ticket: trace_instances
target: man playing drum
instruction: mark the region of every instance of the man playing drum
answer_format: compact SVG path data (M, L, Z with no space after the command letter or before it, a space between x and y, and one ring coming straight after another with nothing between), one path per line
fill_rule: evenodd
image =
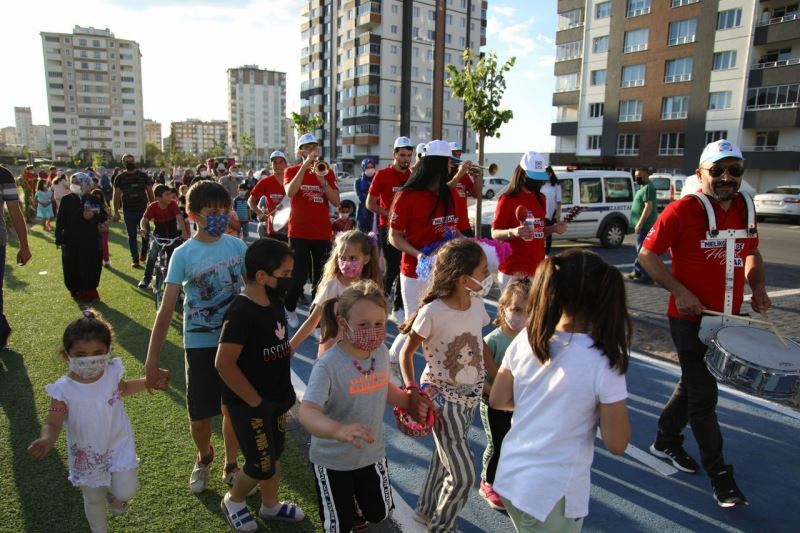
M771 304L765 289L763 260L758 248L758 239L755 233L735 241L734 255L729 255L733 277L726 282L726 239L709 239L709 219L701 202L693 196L687 196L666 207L647 236L639 254L639 261L651 278L670 292L668 313L671 333L681 367L681 378L659 419L657 437L649 449L652 454L670 460L680 470L693 473L698 471L698 463L683 450L681 433L688 421L699 446L702 466L710 477L715 499L722 508L748 504L747 500L734 481L732 466L724 463L722 437L715 410L718 396L717 382L703 362L707 347L699 338L700 316L703 310L738 313L742 304L745 277L752 291L751 307L756 311L766 311ZM702 153L696 174L701 184L701 192L711 203L718 230L741 230L747 227L747 203L738 192L744 170L741 150L725 139L708 144ZM669 249L672 254L672 273L659 257Z

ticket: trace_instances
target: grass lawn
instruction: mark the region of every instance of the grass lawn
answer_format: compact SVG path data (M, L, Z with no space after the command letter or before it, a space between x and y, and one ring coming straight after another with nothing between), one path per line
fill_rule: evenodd
M66 373L66 364L56 354L65 325L80 316L78 304L71 299L63 284L60 257L51 237L38 226L28 234L33 258L25 268L15 265L16 243L8 245L5 278L5 311L14 331L7 349L0 354L0 473L0 531L88 531L81 495L68 481L64 433L49 456L41 462L31 459L24 450L38 435L50 401L42 387ZM203 532L228 530L218 505L228 486L221 481L222 455L215 461L209 490L196 496L187 487L195 451L188 429L180 316L176 315L161 355L161 365L172 370L172 387L153 396L143 393L124 400L136 435L136 448L141 461L139 469L140 490L125 516L108 518L111 531ZM103 301L94 306L113 324L117 338L112 351L124 361L126 378L141 377L155 311L152 295L135 288L143 271L131 269L123 225L113 223L110 243L112 268L103 270L99 291ZM296 502L306 511L307 519L299 525L260 522L261 531L320 531L313 477L292 440L287 435L287 449L282 458L281 499ZM212 440L220 453L223 448L219 420ZM261 499L258 493L248 499L251 510L256 509Z

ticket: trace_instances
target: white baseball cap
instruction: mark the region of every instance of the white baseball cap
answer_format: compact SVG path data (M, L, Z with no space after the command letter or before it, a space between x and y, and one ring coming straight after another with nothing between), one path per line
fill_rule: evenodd
M463 151L461 146L460 143L456 142L449 142L449 144L451 148L452 151L459 151L459 152Z
M318 144L317 139L313 133L305 133L299 137L297 143L299 147L301 147L306 144Z
M742 153L738 146L724 139L720 139L707 145L700 156L700 165L707 163L713 163L725 158L734 158L744 160Z
M276 150L271 153L269 158L271 162L274 158L283 158L285 162L286 161L287 161L285 154L281 151Z
M409 137L402 136L395 139L393 149L403 148L413 148L414 146Z
M438 140L432 140L426 145L425 150L425 156L438 156L452 158L452 150L450 146L446 141Z
M547 180L548 176L545 170L546 166L547 166L542 155L536 152L530 151L524 153L520 162L520 165L528 177L537 180Z
M426 143L419 143L416 148L416 152L417 156L424 156L425 154L426 147Z

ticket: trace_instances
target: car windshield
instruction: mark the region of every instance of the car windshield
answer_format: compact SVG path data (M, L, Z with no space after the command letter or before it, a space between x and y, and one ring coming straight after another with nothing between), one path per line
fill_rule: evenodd
M796 195L800 194L800 188L792 187L780 187L767 191L767 194L781 194Z
M650 182L653 183L654 187L658 190L670 190L670 178L658 178L650 178Z

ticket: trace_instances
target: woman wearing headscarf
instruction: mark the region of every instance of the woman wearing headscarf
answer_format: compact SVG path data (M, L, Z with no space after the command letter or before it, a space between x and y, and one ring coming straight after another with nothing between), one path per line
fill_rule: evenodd
M376 172L374 159L370 157L366 157L361 161L362 173L355 183L355 191L359 200L356 215L357 226L360 231L367 233L374 231L375 218L375 214L366 207L367 198L372 179Z

